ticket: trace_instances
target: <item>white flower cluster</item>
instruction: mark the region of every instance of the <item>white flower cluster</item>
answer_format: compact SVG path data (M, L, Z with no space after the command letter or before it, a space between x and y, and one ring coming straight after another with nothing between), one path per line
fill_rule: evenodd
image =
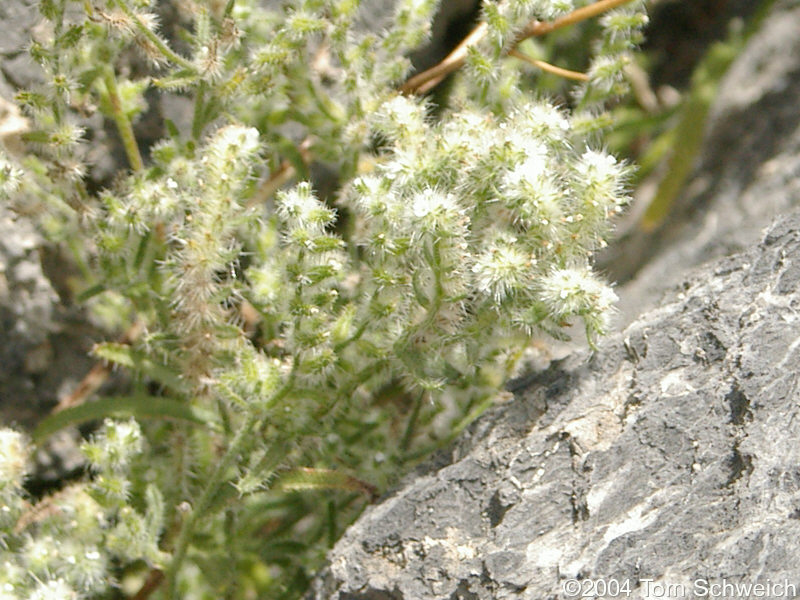
M20 187L23 174L21 170L8 159L0 149L0 199L7 199L13 195Z
M8 429L0 429L0 547L15 548L16 552L4 553L0 563L0 598L76 599L104 593L115 583L111 572L113 559L160 561L162 556L156 545L163 522L158 493L149 489L146 501L147 511L144 516L127 506L131 461L142 452L142 434L136 421L107 421L83 449L98 474L90 484L73 484L33 505L24 502L21 487L30 451L27 439L21 434Z
M400 362L416 382L438 380L437 367L459 361L472 343L487 348L506 331L527 335L539 331L552 332L576 316L584 321L590 340L606 329L614 293L591 272L590 254L605 243L609 218L628 201L623 189L628 168L603 151L585 147L586 141L572 129L569 116L546 102L523 103L502 118L465 109L434 125L422 117L423 105L407 97L394 97L379 110L374 126L391 145L391 153L369 174L356 179L340 200L342 205L358 212L355 234L370 270L359 280L358 297L383 308L380 319L373 316L371 345L400 354ZM480 328L488 313L493 315L492 333ZM387 127L387 114L395 123Z
M22 434L11 429L3 428L0 432L0 490L10 487L15 488L21 487L28 466L27 464L29 451L27 447L29 443Z

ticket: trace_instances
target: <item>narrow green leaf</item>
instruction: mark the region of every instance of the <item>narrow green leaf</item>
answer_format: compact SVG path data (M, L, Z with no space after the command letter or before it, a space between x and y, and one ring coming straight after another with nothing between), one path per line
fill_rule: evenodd
M91 298L106 291L107 287L103 284L96 284L86 289L80 293L77 297L77 302L81 303L85 302Z
M373 498L377 497L377 490L374 486L356 478L335 470L314 468L296 468L281 476L274 488L290 491L317 490L334 490L334 489L359 492Z
M131 369L146 376L163 385L177 392L187 394L189 391L184 381L175 370L166 365L159 364L151 359L143 352L127 345L118 343L106 342L95 346L92 353L97 357Z
M21 135L22 140L28 143L43 144L49 143L51 139L49 133L45 131L41 130L32 130L27 132L26 132Z
M40 443L50 435L65 427L110 417L120 418L133 417L139 419L154 419L184 421L215 429L219 429L214 414L210 412L173 399L144 395L105 397L92 402L88 402L50 415L41 421L33 433L33 438L36 443Z
M415 298L422 307L427 308L430 306L431 302L426 293L421 279L423 273L421 269L415 269L412 275L412 287Z
M165 516L165 507L163 495L157 486L151 483L147 485L145 492L146 508L145 521L149 532L156 540L164 528Z

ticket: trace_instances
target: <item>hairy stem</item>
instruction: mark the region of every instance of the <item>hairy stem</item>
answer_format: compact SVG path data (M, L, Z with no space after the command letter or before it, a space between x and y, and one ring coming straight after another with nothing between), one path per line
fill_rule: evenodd
M125 14L129 18L135 23L137 30L155 46L166 59L192 72L196 72L196 67L192 63L169 48L165 42L141 21L125 0L115 0Z
M143 162L130 120L123 110L115 75L111 67L106 67L103 77L108 96L113 118L122 140L123 146L130 165L133 171L141 171L144 167Z
M165 574L166 587L165 592L165 599L170 600L177 598L177 577L188 550L191 538L198 523L207 516L208 509L223 486L229 482L227 475L230 468L234 465L246 443L252 438L252 432L261 428L265 417L259 416L254 412L249 412L222 458L219 462L210 476L202 493L182 526L176 542L172 560ZM294 382L290 379L271 399L269 404L273 404L279 401L291 391Z

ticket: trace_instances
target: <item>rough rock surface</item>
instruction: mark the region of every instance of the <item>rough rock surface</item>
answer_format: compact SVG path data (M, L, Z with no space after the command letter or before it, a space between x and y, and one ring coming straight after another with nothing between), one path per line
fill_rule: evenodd
M532 599L572 597L562 588L571 577L629 582L632 598L642 598L658 584L680 586L691 596L694 581L754 583L792 581L800 589L796 558L800 551L800 447L795 440L800 414L796 399L800 367L800 213L780 220L754 249L706 267L684 283L680 294L609 340L595 356L576 355L527 381L517 382L517 399L481 419L453 449L447 466L416 478L364 514L333 550L328 568L307 598L323 600Z
M72 274L73 267L48 244L36 230L35 219L26 214L29 208L21 198L20 205L0 204L0 424L30 428L49 411L61 395L70 391L94 364L88 353L100 333L70 301L67 280ZM12 154L20 154L25 150L20 135L30 126L11 101L18 88L39 81L40 70L27 54L27 46L41 21L35 0L0 1L0 21L4 26L4 33L0 41L0 147ZM40 452L37 458L40 479L51 481L81 465L81 458L69 436L65 434L51 441L56 452ZM90 152L89 160L97 155L108 166L111 162L107 144L102 143L102 119L98 113L95 118L85 122L90 139L98 144ZM77 8L69 3L68 11Z
M655 257L621 293L628 328L607 340L595 355L575 354L541 374L513 383L516 400L483 416L436 465L407 479L400 488L367 511L331 551L329 564L313 584L307 600L463 600L567 598L580 596L564 588L572 578L580 579L591 597L604 595L592 580L630 586L620 597L696 597L710 584L794 584L795 591L772 587L770 597L791 597L800 587L796 558L800 552L800 447L796 444L799 409L795 400L800 361L800 212L774 218L800 204L800 45L800 8L795 1L779 2L725 77L711 115L704 153L690 187L672 221L648 247L629 245L626 251ZM705 597L749 597L747 592L712 593ZM655 308L636 319L642 306Z
M0 396L3 400L5 413L10 410L9 404L20 398L27 399L35 385L28 377L22 377L23 372L32 376L47 368L52 351L48 342L48 336L54 329L54 315L58 297L42 270L38 248L42 241L31 224L23 219L15 219L5 207L0 206L0 363L3 367L0 371Z
M796 109L800 96L800 5L794 0L779 0L723 78L709 118L704 148L693 177L664 227L654 234L637 234L616 244L602 265L613 280L626 281L635 273L636 277L620 289L622 323L628 323L643 311L656 305L663 293L678 284L688 269L709 260L741 251L756 243L765 227L778 215L800 204L800 112Z

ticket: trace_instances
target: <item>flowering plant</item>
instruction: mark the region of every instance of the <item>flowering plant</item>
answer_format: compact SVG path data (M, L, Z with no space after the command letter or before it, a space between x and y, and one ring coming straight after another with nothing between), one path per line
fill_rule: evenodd
M636 1L506 0L484 2L480 26L439 65L410 79L409 53L424 41L437 4L431 0L397 0L378 31L364 28L367 0L299 0L265 8L254 0L176 4L174 30L159 29L158 6L149 0L41 1L46 26L30 48L43 73L41 87L19 92L17 100L32 118L28 156L0 158L0 189L12 206L41 210L41 226L53 238L70 246L85 275L80 295L90 314L110 328L128 329L123 341L96 345L95 356L136 374L128 395L92 399L74 393L36 431L37 438L68 423L106 419L82 448L93 475L33 504L24 496L23 483L29 443L19 432L0 431L0 489L4 508L0 516L0 597L103 597L113 585L140 598L297 597L342 527L408 466L458 433L493 402L527 346L539 335L563 337L564 326L581 319L591 344L606 328L615 294L591 269L591 254L606 243L610 217L624 207L627 167L601 149L605 103L624 89L623 69L645 19ZM528 55L546 52L533 39L599 14L598 40L584 51L589 74L565 71ZM98 112L115 125L127 163L110 180L96 182L82 115ZM565 107L539 97L509 55L580 80ZM146 148L136 118L167 100L182 108L163 122L164 137ZM420 93L465 65L438 116ZM319 164L336 172L337 193L320 195Z

